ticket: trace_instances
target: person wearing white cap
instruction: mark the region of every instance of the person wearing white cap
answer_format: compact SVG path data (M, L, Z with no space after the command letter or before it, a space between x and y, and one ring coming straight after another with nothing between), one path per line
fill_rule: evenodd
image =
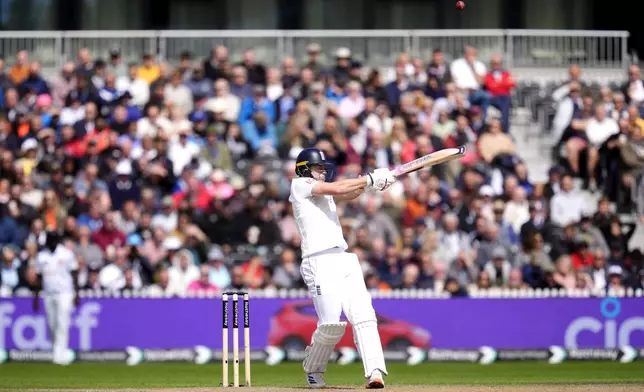
M607 270L607 274L608 278L607 287L608 290L614 290L618 291L620 290L624 290L624 287L622 278L623 274L623 270L621 266L617 265L611 265Z
M39 145L37 140L33 138L29 138L24 141L21 146L21 151L24 157L17 161L23 169L25 175L29 176L38 163L37 158Z
M304 67L312 70L314 74L316 79L318 78L320 74L323 70L323 64L320 58L321 52L321 46L317 43L310 43L307 47L308 60L304 66Z
M349 80L350 76L352 52L347 47L341 47L336 50L335 54L336 60L336 65L333 71L333 75L336 80Z
M140 197L140 187L132 179L132 166L130 162L125 159L117 164L115 170L116 178L108 184L108 189L112 203L112 208L115 210L120 210L124 203L129 200L133 200L138 201Z

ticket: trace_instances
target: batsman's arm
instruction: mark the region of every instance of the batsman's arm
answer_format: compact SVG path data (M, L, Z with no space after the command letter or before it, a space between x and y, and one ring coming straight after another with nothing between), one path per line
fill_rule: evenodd
M354 193L359 190L364 190L368 185L372 185L373 181L370 175L366 175L368 176L352 179L345 179L330 183L324 182L317 182L313 187L311 193L313 195L318 195L341 196Z
M344 202L352 200L358 197L363 193L366 192L364 188L344 194L334 196L334 200L336 203L340 202Z

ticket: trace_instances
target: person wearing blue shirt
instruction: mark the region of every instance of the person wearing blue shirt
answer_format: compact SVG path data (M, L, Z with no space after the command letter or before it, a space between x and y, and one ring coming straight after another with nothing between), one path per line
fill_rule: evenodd
M330 101L335 103L336 105L340 103L341 100L347 96L347 95L344 89L345 83L341 81L337 81L333 84L325 91L325 97Z
M242 127L242 132L244 139L248 141L254 151L258 151L264 146L268 145L276 150L278 142L275 126L269 122L266 114L260 111L255 114L252 119L247 120Z
M284 90L282 96L276 99L275 104L277 117L276 122L281 122L285 123L288 121L289 115L295 108L297 103L292 93L293 83L284 83Z
M387 96L388 103L390 107L397 107L400 101L402 94L410 90L410 84L406 75L405 74L405 68L404 64L396 64L395 71L396 79L385 86L385 89Z
M19 89L20 95L21 97L25 95L29 92L33 92L37 95L45 94L49 94L50 90L48 85L46 81L42 77L40 73L40 65L37 63L32 63L30 66L29 76L20 84Z
M268 122L272 123L276 121L276 111L274 102L267 98L265 92L265 87L261 85L257 85L253 87L253 95L250 97L244 98L241 104L239 119L239 123L242 125L253 118L256 113L261 112L265 114Z
M116 87L115 82L115 76L111 73L107 73L105 81L105 85L100 89L98 94L100 99L100 104L107 106L111 106L117 102L121 95L121 93Z

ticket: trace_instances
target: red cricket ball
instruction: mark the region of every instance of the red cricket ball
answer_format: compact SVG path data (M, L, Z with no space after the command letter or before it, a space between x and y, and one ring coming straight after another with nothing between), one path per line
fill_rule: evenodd
M459 10L463 10L465 7L465 5L464 1L457 1L456 6L457 9Z

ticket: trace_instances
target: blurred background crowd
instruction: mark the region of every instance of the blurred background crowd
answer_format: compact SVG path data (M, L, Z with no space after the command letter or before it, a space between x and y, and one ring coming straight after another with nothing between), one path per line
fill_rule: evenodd
M300 242L288 200L295 158L301 149L315 145L337 164L336 178L355 177L378 167L391 167L443 148L466 145L467 157L404 178L383 194L368 194L340 207L341 221L351 250L359 255L369 289L424 288L466 297L472 289L509 288L623 289L644 287L642 251L628 245L640 222L644 222L644 118L644 87L638 67L631 67L625 85L603 86L585 83L579 66L570 67L570 80L553 86L541 102L552 108L552 131L557 140L553 153L556 162L544 183L534 182L518 149L511 124L513 106L522 87L497 55L489 63L479 60L476 47L465 47L460 58L449 59L437 48L429 58L414 58L402 52L388 73L355 60L349 48L337 48L333 62L321 63L319 44L307 46L308 61L285 57L278 68L267 67L249 48L240 59L231 59L225 46L214 47L210 58L200 59L183 52L175 68L147 54L137 64L124 64L117 49L101 60L84 48L55 75L45 75L25 50L0 65L0 295L26 293L35 279L34 261L50 230L59 231L80 262L79 285L82 289L141 290L154 295L179 296L227 289L303 288L299 270Z

